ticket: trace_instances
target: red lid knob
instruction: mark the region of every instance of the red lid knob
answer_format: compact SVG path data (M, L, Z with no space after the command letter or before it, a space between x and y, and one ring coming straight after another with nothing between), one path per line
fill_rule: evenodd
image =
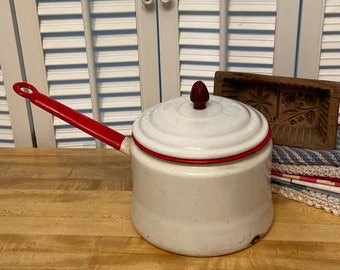
M191 90L190 99L193 102L194 108L199 110L204 109L206 108L206 104L209 100L209 93L207 88L205 84L201 81L196 81L193 85Z

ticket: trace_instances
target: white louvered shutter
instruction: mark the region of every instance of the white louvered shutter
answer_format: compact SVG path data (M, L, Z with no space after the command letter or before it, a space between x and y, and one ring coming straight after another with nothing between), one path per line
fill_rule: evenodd
M13 11L13 1L3 0L0 3L0 85L0 101L1 105L0 112L0 146L9 147L15 146L18 147L30 147L34 146L32 120L30 109L25 100L17 96L12 89L13 83L24 78L24 72L21 63L20 45L16 25L15 14Z
M327 0L325 6L325 10L323 26L323 31L321 43L320 64L318 78L322 80L340 81L340 0Z
M318 78L322 80L328 80L340 82L340 0L327 0L325 4L325 9L323 29L321 43L320 62ZM339 110L339 114L338 123L340 123L340 107Z
M9 115L9 111L6 98L4 84L3 77L1 69L1 65L0 68L0 147L14 147L14 141L12 129L10 116Z
M179 38L180 54L179 58L180 64L180 71L181 91L183 95L189 93L192 85L196 80L203 80L206 84L209 90L212 92L214 72L219 69L219 30L220 26L219 11L219 0L208 1L180 0L179 3Z
M142 110L160 102L159 62L158 58L157 23L156 19L158 10L154 0L153 6L147 5L143 1L125 0L68 0L62 1L40 0L2 0L0 13L5 15L0 17L4 29L0 28L3 37L0 49L1 54L5 56L7 74L11 74L5 85L6 92L12 96L13 111L19 139L15 146L33 146L32 134L36 136L37 147L92 147L101 145L90 136L45 112L13 93L11 86L14 82L25 80L33 84L43 93L81 112L126 135L130 135L132 123ZM10 33L18 39L12 38L21 48L9 44L7 33L11 26L14 30ZM32 118L16 119L23 113ZM6 64L14 61L12 55L16 58L15 64ZM7 49L12 52L7 57ZM164 96L172 97L172 92ZM163 13L167 12L165 3ZM22 132L23 125L27 131ZM21 104L16 106L19 99ZM168 25L166 20L161 20ZM23 120L26 124L22 125Z
M255 0L249 0L245 1L239 0L229 0L228 15L228 40L228 70L235 71L247 72L272 75L273 71L274 44L276 21L276 0L259 1Z
M38 0L37 4L43 50L45 58L47 77L51 97L90 117L94 118L124 134L129 135L132 123L141 110L138 62L136 19L134 1L90 1L90 17L89 26L91 30L93 48L89 48L86 42L86 35L84 29L81 1L52 1ZM92 137L67 124L58 118L54 118L55 136L57 147L95 147L95 141ZM89 49L93 51L94 57L94 69L89 71L87 51ZM90 84L90 76L94 76L95 84L92 90Z
M239 0L222 1L216 0L211 1L195 0L179 0L180 62L181 89L183 94L187 94L190 90L193 82L199 79L205 81L210 91L212 91L214 74L217 70L223 70L249 72L264 74L273 74L274 42L276 22L276 0L262 0L264 1L250 0L245 1ZM226 42L220 40L221 35L226 34ZM226 62L226 67L221 67L220 62ZM228 59L220 59L225 56Z

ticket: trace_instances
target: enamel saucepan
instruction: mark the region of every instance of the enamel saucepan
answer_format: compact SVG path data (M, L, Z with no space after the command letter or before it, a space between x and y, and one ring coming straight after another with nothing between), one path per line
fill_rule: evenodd
M131 139L72 109L42 94L32 85L22 82L14 84L13 89L21 96L28 99L34 104L120 151L131 156L133 187L131 214L132 223L143 238L158 247L175 253L192 256L215 256L231 253L248 247L258 241L270 228L274 214L270 186L270 177L272 144L269 126L264 116L252 107L231 99L210 95L204 83L199 81L193 85L190 97L180 97L159 104L144 111L133 123Z

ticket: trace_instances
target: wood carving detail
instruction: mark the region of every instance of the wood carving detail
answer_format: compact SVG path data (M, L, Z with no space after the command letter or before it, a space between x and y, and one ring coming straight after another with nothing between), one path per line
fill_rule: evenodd
M300 123L304 126L308 125L312 127L317 120L317 116L319 108L316 96L310 93L306 92L289 92L287 93L283 93L282 98L282 117L285 119L282 121L287 121L291 126L295 126Z
M272 76L222 71L215 73L214 90L214 94L237 100L253 107L262 113L268 121L272 130L272 137L275 144L314 149L334 149L336 142L336 126L338 115L338 106L340 98L340 86L333 82Z

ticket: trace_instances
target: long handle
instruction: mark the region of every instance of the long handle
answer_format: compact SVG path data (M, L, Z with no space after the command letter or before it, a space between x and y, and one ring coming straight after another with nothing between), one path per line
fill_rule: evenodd
M30 100L34 104L46 111L76 127L94 137L120 151L128 155L129 155L129 144L130 146L129 138L118 132L113 130L106 126L74 110L51 98L42 94L32 85L28 83L22 82L18 82L13 85L14 91L19 95ZM28 89L28 91L21 90L24 88Z

